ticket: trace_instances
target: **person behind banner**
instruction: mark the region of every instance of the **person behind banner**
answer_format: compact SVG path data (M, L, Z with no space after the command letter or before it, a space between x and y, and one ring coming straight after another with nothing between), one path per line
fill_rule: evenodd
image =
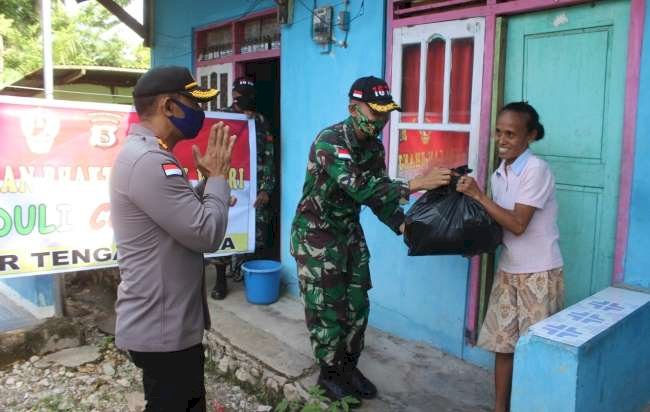
M436 188L450 182L451 170L436 168L429 173L404 183L387 177L383 143L377 138L386 123L390 112L399 108L390 95L389 87L384 80L372 76L361 78L354 82L349 92L348 118L321 131L311 146L302 197L298 205L291 231L290 247L297 264L301 292L305 307L305 315L314 354L321 367L318 383L330 399L337 400L348 396L367 399L375 397L377 393L375 385L363 375L357 366L363 347L369 312L368 290L371 286L368 248L359 219L362 206L368 206L378 218L398 235L404 232L404 214L401 205L406 203L412 192Z
M203 155L195 145L193 151L196 166L206 178L193 189L182 167L172 153L174 146L182 140L195 138L202 127L205 115L199 104L217 97L218 90L199 88L187 68L172 66L152 68L138 80L133 92L135 107L141 122L132 126L128 137L115 161L110 179L110 203L121 279L116 306L116 345L128 352L134 364L142 370L147 411L205 411L203 330L211 327L205 289L203 253L217 249L223 239L227 225L229 208L232 204L227 179L235 136L230 136L228 127L219 122L211 128L207 148Z
M216 269L216 278L211 297L216 300L223 300L227 295L226 266L230 266L233 278L241 278L241 265L248 260L269 258L269 253L273 250L274 236L273 229L274 211L270 204L270 200L276 187L276 168L274 158L274 140L269 123L263 115L256 111L256 100L255 83L250 79L241 76L233 82L232 94L233 98L233 105L223 111L242 113L255 120L257 159L257 196L254 203L255 213L255 252L247 255L235 255L212 259Z
M501 164L491 177L492 199L482 192L473 178L466 176L459 178L457 190L477 200L494 220L503 227L503 247L489 300L487 313L479 334L477 345L495 353L495 412L509 411L513 366L513 355L518 338L525 333L530 326L561 310L563 306L564 284L563 261L559 246L559 230L557 224L558 207L555 191L555 179L548 164L533 154L529 147L531 143L542 139L545 133L537 112L532 106L524 102L514 102L502 108L497 119L495 137Z

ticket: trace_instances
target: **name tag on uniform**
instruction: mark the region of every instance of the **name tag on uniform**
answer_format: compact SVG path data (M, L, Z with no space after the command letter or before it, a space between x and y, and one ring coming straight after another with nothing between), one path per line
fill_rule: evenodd
M181 168L177 165L173 163L165 163L167 164L162 164L162 168L164 173L167 177L174 176L182 176L183 174Z

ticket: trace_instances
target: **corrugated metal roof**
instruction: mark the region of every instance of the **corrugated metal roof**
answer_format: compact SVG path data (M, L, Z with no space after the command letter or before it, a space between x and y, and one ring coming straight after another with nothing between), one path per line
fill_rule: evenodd
M139 78L146 70L140 69L123 68L88 66L54 66L54 85L57 86L73 84L88 84L99 85L109 87L133 87ZM20 80L0 90L0 94L8 94L22 96L32 96L38 94L43 87L43 72L41 68L25 76Z

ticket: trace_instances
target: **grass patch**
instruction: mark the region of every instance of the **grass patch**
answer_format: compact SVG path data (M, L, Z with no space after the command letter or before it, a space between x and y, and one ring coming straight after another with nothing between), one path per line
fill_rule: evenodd
M310 398L305 401L291 401L284 399L276 405L274 412L349 412L351 407L360 403L355 397L346 397L338 401L333 402L325 395L325 391L319 386L316 385L309 388L308 391Z

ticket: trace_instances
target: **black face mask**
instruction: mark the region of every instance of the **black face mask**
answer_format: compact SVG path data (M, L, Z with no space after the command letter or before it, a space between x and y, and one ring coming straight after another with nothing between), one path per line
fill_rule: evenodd
M243 95L241 95L234 98L233 102L240 110L245 111L255 111L256 107L256 105L255 98L249 96Z

